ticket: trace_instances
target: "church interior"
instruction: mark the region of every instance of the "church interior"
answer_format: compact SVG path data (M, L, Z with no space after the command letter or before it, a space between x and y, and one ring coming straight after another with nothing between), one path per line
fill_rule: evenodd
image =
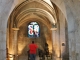
M80 56L80 45L79 40L80 32L79 28L80 28L79 14L80 8L76 10L76 8L78 8L80 4L80 1L76 0L77 1L71 0L66 0L68 1L60 0L8 0L4 1L0 0L0 3L4 3L1 5L2 10L1 8L1 12L2 11L0 15L1 15L0 22L1 20L0 26L1 24L0 31L0 38L2 39L0 43L0 52L1 52L0 56L4 56L0 58L0 60L30 60L29 51L29 44L33 41L38 45L38 49L36 50L37 52L36 56L36 60L79 60ZM5 6L4 11L2 6L3 5ZM7 5L6 5L9 1L10 3ZM7 7L9 8L6 8ZM5 13L2 13L3 12Z

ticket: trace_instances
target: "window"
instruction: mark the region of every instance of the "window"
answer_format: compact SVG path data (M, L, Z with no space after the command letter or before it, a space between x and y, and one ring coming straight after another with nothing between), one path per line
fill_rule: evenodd
M37 37L41 36L40 35L40 28L37 22L30 22L30 24L28 26L28 37L32 38Z

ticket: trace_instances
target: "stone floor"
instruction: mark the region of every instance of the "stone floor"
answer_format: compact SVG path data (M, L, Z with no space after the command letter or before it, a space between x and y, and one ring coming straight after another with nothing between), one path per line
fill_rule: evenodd
M53 57L52 59L49 57L44 59L40 59L37 55L36 60L69 60L65 58L65 59L60 58L56 57ZM19 58L17 59L19 60L28 60L28 57L24 56Z
M66 58L62 59L64 58L52 57L53 58L49 57L47 58L46 56L45 59L43 59L38 56L36 56L36 60L70 60ZM18 56L17 59L5 59L8 60L31 60L27 58L29 57L27 56Z

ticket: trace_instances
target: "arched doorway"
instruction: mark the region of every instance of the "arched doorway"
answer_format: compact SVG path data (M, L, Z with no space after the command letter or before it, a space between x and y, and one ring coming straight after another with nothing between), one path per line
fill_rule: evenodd
M62 57L62 54L64 54L66 46L66 42L65 37L66 36L65 33L65 27L64 29L66 22L65 24L65 19L62 20L64 25L63 27L60 20L60 18L58 22L57 19L61 17L57 16L56 18L56 14L53 14L53 10L49 5L45 3L48 7L44 6L46 5L41 4L37 1L32 1L28 2L24 2L18 6L18 7L14 9L9 19L8 24L8 31L9 33L8 38L9 38L7 46L8 46L8 50L11 55L13 54L15 57L16 59L18 55L19 57L25 55L24 53L26 52L27 48L26 46L28 45L25 45L30 43L25 43L26 42L27 42L26 40L28 40L28 42L30 41L31 40L25 37L26 36L27 36L25 31L27 31L26 28L27 25L25 25L29 23L27 22L30 22L35 21L39 23L43 28L42 32L45 32L40 35L42 36L43 34L43 37L40 37L44 39L40 39L45 41L42 45L43 47L44 43L48 42L46 43L48 43L50 47L48 48L51 48L51 52L56 52L54 53L53 54L58 57ZM37 9L35 5L36 3L41 5L39 7L37 6L38 7ZM57 31L54 31L54 28L57 27ZM24 39L24 44L23 42L22 48L21 45L23 41ZM30 39L32 40L38 40L36 39ZM37 44L41 45L42 44L38 44L41 42L37 41L40 42ZM14 47L15 49L13 52ZM22 53L21 54L21 55L18 54ZM19 45L18 43L19 41ZM32 4L34 5L31 5ZM46 32L48 33L45 33ZM22 34L19 34L20 33ZM63 37L65 38L62 38Z

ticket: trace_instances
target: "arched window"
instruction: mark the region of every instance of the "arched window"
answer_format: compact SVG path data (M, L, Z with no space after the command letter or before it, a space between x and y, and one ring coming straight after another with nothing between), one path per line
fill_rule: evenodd
M41 36L40 35L40 28L37 22L30 22L30 24L28 26L28 37L32 38L37 37Z

